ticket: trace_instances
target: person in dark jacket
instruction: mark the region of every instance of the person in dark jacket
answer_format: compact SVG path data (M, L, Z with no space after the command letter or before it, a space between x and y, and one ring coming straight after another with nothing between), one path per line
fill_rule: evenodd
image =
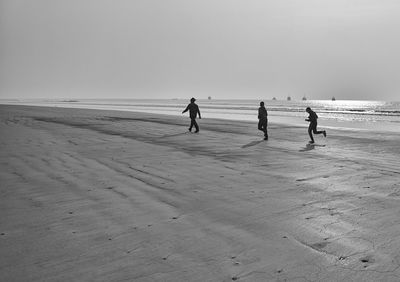
M264 102L260 102L260 106L258 110L258 120L259 118L258 128L259 130L264 132L264 140L268 140L267 126L268 122L268 114L266 109L264 105Z
M308 130L308 133L311 139L311 140L309 143L313 144L314 142L313 133L316 134L323 134L325 138L326 136L326 131L317 131L317 121L318 117L316 113L309 107L308 108L307 106L306 111L309 115L309 117L305 120L309 122L310 122Z
M199 117L200 120L201 118L201 116L199 108L197 104L195 104L196 99L195 98L191 98L190 103L182 113L182 114L188 111L189 109L190 120L191 118L191 123L189 129L190 133L193 127L193 125L196 129L195 133L198 133L199 131L199 127L196 121L197 113Z

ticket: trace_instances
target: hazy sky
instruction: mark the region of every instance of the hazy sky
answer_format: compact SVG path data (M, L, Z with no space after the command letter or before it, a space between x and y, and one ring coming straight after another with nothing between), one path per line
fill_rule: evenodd
M400 100L400 0L166 0L0 0L0 98L186 98L194 96L200 98L211 96L215 98L284 98L288 95L300 99L304 94L310 99L330 99L333 95L338 99L359 99Z

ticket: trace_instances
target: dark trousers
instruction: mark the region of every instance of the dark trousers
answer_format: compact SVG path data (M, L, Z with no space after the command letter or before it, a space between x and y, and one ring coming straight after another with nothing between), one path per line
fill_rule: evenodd
M199 127L197 123L195 118L191 118L191 123L189 129L189 131L191 131L193 127L193 125L196 129L196 131L199 131Z
M312 133L317 134L321 134L324 132L322 131L317 131L317 123L311 122L309 125L308 132L310 137L313 142L314 140Z
M258 128L259 130L264 132L264 136L267 137L268 137L267 128L268 120L266 119L259 119Z

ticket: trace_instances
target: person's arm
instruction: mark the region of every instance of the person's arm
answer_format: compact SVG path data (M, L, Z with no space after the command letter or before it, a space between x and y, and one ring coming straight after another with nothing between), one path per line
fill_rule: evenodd
M182 110L182 114L188 111L189 109L189 104L183 112Z
M197 111L198 113L199 119L201 119L201 115L200 112L199 107L197 107Z

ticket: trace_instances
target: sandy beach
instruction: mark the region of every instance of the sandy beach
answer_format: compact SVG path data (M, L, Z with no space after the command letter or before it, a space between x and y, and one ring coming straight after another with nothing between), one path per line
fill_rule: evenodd
M0 227L0 281L400 281L400 133L328 128L328 137L316 136L316 145L308 145L307 127L269 123L269 141L263 141L255 123L202 118L199 122L200 134L188 133L189 119L185 116L179 117L129 112L0 105L1 156L0 175L1 214Z

